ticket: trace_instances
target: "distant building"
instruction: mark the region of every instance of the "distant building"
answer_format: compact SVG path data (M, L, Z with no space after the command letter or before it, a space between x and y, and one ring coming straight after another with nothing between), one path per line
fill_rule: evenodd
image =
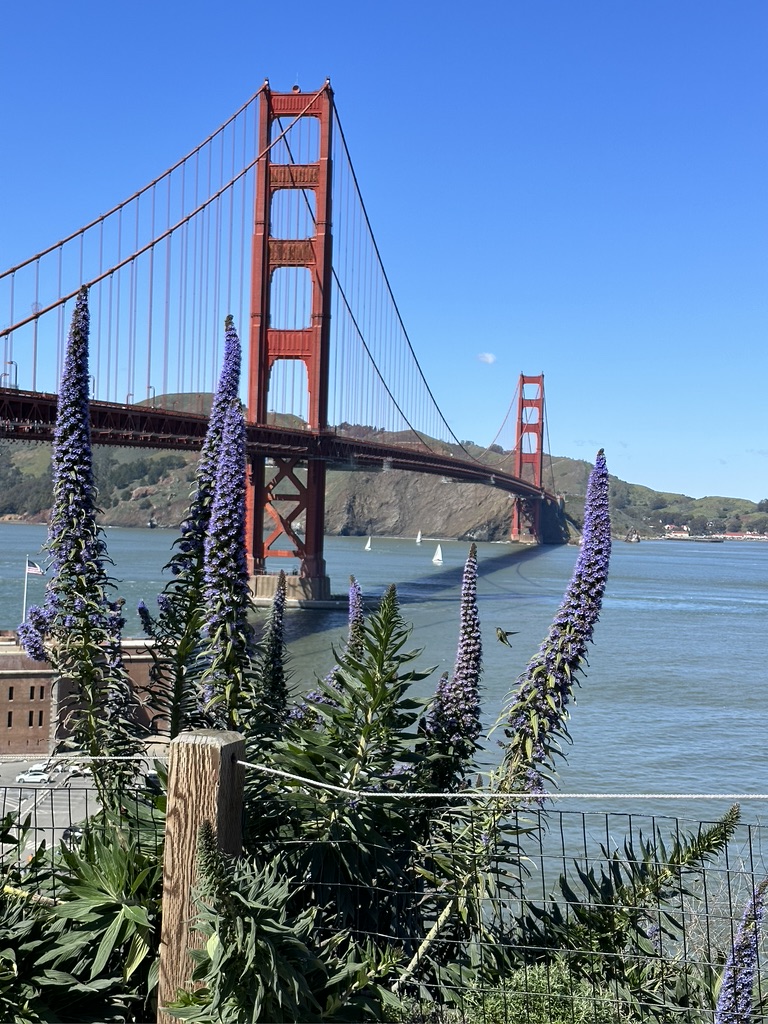
M690 528L687 526L679 526L671 524L664 525L665 536L672 538L682 537L680 538L688 537L690 534Z
M15 632L0 632L0 754L28 755L33 758L51 753L57 743L63 736L63 731L58 724L58 706L72 689L56 682L52 667L48 664L30 659L18 644ZM149 670L152 663L151 655L144 641L123 641L124 662L139 702L139 720L151 733L150 725L152 714L148 701Z

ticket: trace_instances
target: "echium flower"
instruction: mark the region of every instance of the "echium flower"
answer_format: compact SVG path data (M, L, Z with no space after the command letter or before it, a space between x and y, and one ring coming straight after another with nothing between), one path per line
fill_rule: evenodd
M519 679L511 704L501 719L507 742L500 773L500 786L507 790L538 794L544 791L544 768L552 768L554 755L559 751L558 737L567 738L568 705L600 611L608 574L611 545L610 519L608 497L608 473L602 448L589 478L585 506L582 545L570 583L547 636Z
M94 772L102 803L119 807L121 794L136 769L128 758L144 750L135 714L136 704L123 666L121 652L122 602L108 596L113 587L104 566L109 561L103 536L96 524L97 508L90 435L88 351L89 321L87 289L82 287L76 299L58 397L57 418L52 453L53 503L46 547L51 557L51 575L43 608L32 607L20 633L25 648L32 657L44 656L52 663L57 678L72 681L72 694L60 703L68 746L91 756L120 755L127 758L123 764L113 763Z
M482 642L477 601L477 547L472 544L464 569L462 588L459 639L455 667L452 675L444 674L439 681L434 699L425 723L425 733L428 738L430 752L448 755L453 763L450 773L456 782L467 767L474 753L481 729L480 716L480 680L482 669Z
M223 441L226 421L233 402L238 401L241 367L241 347L239 338L235 329L233 317L229 315L225 320L225 339L223 361L217 388L213 399L206 436L202 449L196 476L196 493L193 498L187 520L188 535L180 542L183 548L185 538L190 547L187 553L191 558L204 544L207 525L212 513L212 505Z
M89 319L87 289L83 287L77 295L59 391L52 455L53 503L46 546L51 556L51 577L46 590L46 601L42 609L34 606L28 610L28 619L19 630L21 642L30 656L38 658L47 648L46 640L70 612L73 600L88 598L107 581L103 566L107 548L96 525L96 490L94 481L90 433L88 355Z
M338 702L331 691L340 689L339 665L335 664L321 682L322 689L314 689L306 693L305 698L297 702L288 715L290 721L302 728L310 728L319 724L319 718L312 706L320 704L338 706ZM348 595L348 631L346 650L349 656L358 660L364 655L364 632L365 622L363 597L361 588L355 577L351 574Z
M204 665L203 682L213 686L215 701L225 707L227 723L236 724L239 695L254 652L253 630L247 618L252 605L245 549L245 425L241 403L236 399L231 402L224 416L220 453L212 503L208 536L205 541L204 596L206 615L205 631L206 639L202 653Z
M346 651L351 658L359 658L363 655L364 643L364 629L365 623L363 598L360 586L354 575L350 575L350 582L348 594L348 632L346 644ZM326 685L338 689L339 685L338 672L339 666L335 664L323 680ZM316 701L323 703L333 698L326 698L316 690L307 696Z
M364 614L364 606L362 590L356 578L351 574L348 598L348 630L347 649L352 656L359 657L363 654L363 643L365 619Z
M288 717L288 694L285 669L285 625L286 577L282 570L278 577L270 614L265 625L258 652L257 685L260 707L251 709L251 719L258 730L265 729L273 734L280 729Z
M765 915L765 896L768 880L764 880L757 887L747 904L730 952L725 964L715 1011L715 1024L749 1024L753 1011L753 991L758 965L758 943L760 926Z
M154 617L142 601L138 610L144 633L155 641L152 650L151 685L159 717L166 720L171 738L184 729L210 724L201 710L198 692L193 680L199 653L198 639L204 623L203 572L205 549L226 411L238 397L241 366L241 347L232 316L225 319L225 340L222 368L213 401L206 436L197 469L195 485L173 554L166 568L173 576L157 599L158 611Z

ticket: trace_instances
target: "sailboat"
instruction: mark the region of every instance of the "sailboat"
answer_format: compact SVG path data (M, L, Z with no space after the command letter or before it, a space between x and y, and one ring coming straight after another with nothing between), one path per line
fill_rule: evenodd
M369 536L366 543L364 550L366 551L370 551L372 546L371 540L371 536Z
M422 533L420 529L417 534L416 540L416 544L421 544L422 542Z
M440 543L438 544L434 555L432 561L435 564L439 565L443 563L442 551Z

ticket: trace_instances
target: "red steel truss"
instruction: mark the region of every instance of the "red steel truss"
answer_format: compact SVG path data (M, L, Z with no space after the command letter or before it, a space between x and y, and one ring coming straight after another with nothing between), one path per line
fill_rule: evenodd
M331 154L333 95L329 83L311 102L302 92L274 93L267 86L261 94L258 151L265 154L257 165L254 228L252 252L250 351L248 391L248 420L256 425L266 425L270 372L278 359L299 359L305 364L308 384L308 430L322 433L327 427L328 375L331 299ZM268 558L299 557L301 578L319 581L318 592L328 589L323 546L326 466L324 460L307 460L305 483L296 473L296 458L265 460L263 456L250 456L246 542L252 575L264 574ZM273 329L270 325L270 289L273 272L280 267L306 267L311 275L311 325L301 329ZM320 129L318 162L300 165L272 163L269 151L271 127L276 118L316 117ZM315 232L310 239L279 239L270 236L271 206L276 190L289 188L315 191ZM300 521L303 528L303 540L295 531ZM265 519L273 528L265 537Z
M544 379L543 375L529 376L520 374L514 468L513 473L515 477L525 480L543 493ZM541 536L541 499L519 494L514 501L510 536L513 541L538 541Z

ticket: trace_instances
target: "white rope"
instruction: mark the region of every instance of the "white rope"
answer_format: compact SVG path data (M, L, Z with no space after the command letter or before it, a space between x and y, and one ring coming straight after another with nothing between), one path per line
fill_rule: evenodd
M237 761L241 766L299 783L304 786L322 789L358 798L391 799L414 799L437 798L449 800L506 800L534 801L579 799L583 800L768 800L768 794L698 793L547 793L540 794L508 793L478 790L467 790L459 792L424 792L355 790L318 780L314 780L274 768L245 761Z
M153 760L168 761L168 755L158 755L150 753L142 755L130 755L120 756L102 755L60 754L48 755L43 752L36 755L26 754L22 755L0 755L0 763L19 763L32 761L38 758L42 761L53 764L63 763L70 764L109 761L142 761Z

